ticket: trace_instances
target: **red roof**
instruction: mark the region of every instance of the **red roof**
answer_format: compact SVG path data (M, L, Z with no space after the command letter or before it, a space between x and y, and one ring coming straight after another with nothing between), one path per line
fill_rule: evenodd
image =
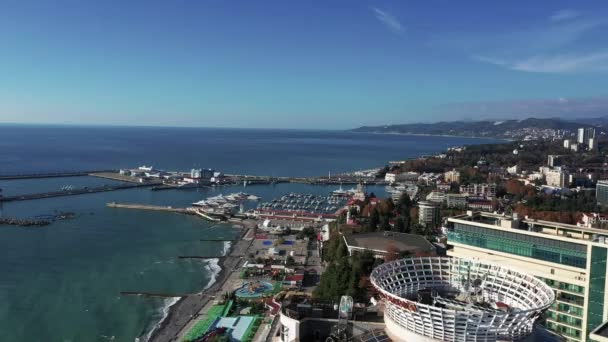
M498 302L495 302L496 307L499 308L506 308L508 309L509 307L510 306L502 302L496 301Z
M293 275L287 276L284 278L284 281L303 281L304 277L304 275L302 274L297 274Z
M274 302L275 301L271 298L270 298L266 300L265 303L270 309L270 314L272 315L276 315L279 311L281 307L282 306L278 303Z

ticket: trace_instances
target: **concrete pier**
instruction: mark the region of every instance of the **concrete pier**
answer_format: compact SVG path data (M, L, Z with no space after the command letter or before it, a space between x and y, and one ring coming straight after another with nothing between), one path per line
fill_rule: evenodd
M190 296L194 294L182 294L160 293L148 292L126 291L121 291L120 294L122 296L136 296L151 297L170 298L181 297Z
M186 208L176 208L169 206L146 205L142 204L134 204L122 203L110 202L105 206L112 208L136 209L140 210L163 211L172 212L176 212L188 214L192 214L194 213Z
M91 170L89 171L62 172L53 172L33 174L20 174L4 175L0 175L0 180L7 180L26 179L45 178L68 177L87 176L92 173L109 173L116 172L116 170Z
M222 259L227 257L225 256L179 256L176 258L181 259Z
M78 195L102 192L106 192L120 190L153 186L153 183L146 183L142 184L126 184L112 185L97 187L88 187L77 189L59 191L27 194L7 196L0 196L0 202L19 201L40 199L57 197Z

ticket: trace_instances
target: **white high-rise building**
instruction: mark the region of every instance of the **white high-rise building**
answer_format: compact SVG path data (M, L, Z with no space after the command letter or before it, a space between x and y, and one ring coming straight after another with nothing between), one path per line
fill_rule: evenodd
M435 228L439 227L441 219L440 218L440 209L438 204L433 202L427 201L418 201L419 209L419 222L420 224L431 228Z
M578 131L577 137L577 141L579 144L583 144L588 145L589 143L589 139L594 139L595 137L595 129L593 128L579 128Z
M201 178L202 172L202 170L200 169L192 169L191 172L190 177L195 179L200 178Z

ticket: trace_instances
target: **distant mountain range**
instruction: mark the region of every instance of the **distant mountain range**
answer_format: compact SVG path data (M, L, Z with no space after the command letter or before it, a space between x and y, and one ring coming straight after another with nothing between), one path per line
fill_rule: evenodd
M427 123L403 124L379 126L365 126L350 130L357 132L380 133L407 134L434 135L442 135L472 137L517 138L522 138L528 136L532 138L539 138L544 136L551 135L551 131L562 130L567 130L572 132L581 127L596 127L601 128L608 127L608 116L606 117L569 120L554 118L548 118L544 119L532 118L521 120L472 121L462 121Z

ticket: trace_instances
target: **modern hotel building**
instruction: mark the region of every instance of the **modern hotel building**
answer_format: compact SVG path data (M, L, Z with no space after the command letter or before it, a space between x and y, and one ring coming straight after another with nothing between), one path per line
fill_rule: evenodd
M510 267L535 276L555 290L556 301L545 314L544 326L570 341L592 341L588 335L608 318L608 307L605 303L608 292L606 279L608 252L608 230L604 230L530 219L519 219L515 214L513 217L481 212L470 212L447 219L444 229L447 231L449 248L447 254L454 257L486 261Z

